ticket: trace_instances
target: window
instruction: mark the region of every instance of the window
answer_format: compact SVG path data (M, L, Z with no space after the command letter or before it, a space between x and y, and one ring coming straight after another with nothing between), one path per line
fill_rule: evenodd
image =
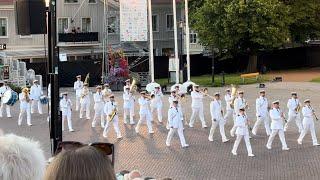
M169 57L174 54L174 49L172 48L163 48L162 51L162 56L169 56Z
M58 21L58 33L67 33L69 30L69 19L67 18L59 18Z
M166 26L167 30L171 30L169 31L173 30L174 25L174 21L173 16L172 14L168 14L166 17Z
M159 22L158 15L152 15L152 29L154 32L158 32L159 30Z
M80 1L76 0L64 0L65 3L78 3Z
M108 33L117 33L117 20L116 16L110 16L112 17L108 17Z
M32 35L20 35L21 40L22 39L25 39L32 38Z
M197 37L197 33L196 33L192 31L190 33L190 44L196 44L198 41Z
M159 56L158 51L158 49L153 49L153 55L155 56Z
M89 4L92 3L94 4L97 3L96 0L89 0Z
M82 27L81 31L84 32L91 32L91 18L82 18Z
M0 37L7 37L8 35L8 19L6 18L0 18Z

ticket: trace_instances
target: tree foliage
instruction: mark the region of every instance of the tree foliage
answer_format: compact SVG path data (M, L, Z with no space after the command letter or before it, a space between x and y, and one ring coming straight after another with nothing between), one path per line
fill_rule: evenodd
M191 27L198 32L202 44L210 48L216 47L222 50L226 50L230 54L243 53L256 54L258 50L265 49L271 49L279 47L289 39L290 35L289 30L289 26L292 20L289 16L289 7L278 0L204 0L203 4L194 11L191 12Z

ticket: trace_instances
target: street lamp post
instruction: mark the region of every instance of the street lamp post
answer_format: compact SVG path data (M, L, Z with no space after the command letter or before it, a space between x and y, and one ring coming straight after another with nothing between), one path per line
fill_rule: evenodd
M179 56L180 60L180 62L179 66L181 71L182 69L182 77L181 82L184 82L185 81L184 76L184 68L183 53L183 43L184 27L185 25L183 20L180 20L179 24L180 32L180 58Z

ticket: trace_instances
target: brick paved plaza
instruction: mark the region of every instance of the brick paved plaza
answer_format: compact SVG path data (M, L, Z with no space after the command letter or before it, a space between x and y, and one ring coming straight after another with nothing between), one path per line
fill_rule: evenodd
M155 134L151 136L147 133L146 126L142 126L141 134L137 136L134 131L134 127L129 125L124 126L122 122L122 113L120 113L121 131L123 136L123 140L117 141L111 126L109 139L102 138L102 129L99 127L91 128L91 121L84 120L80 120L78 113L74 111L73 116L74 133L64 132L64 140L71 140L80 141L86 143L99 141L116 143L116 156L115 171L139 169L144 175L158 178L171 177L175 179L193 179L197 180L208 179L250 179L254 180L261 179L319 179L320 175L320 147L313 147L310 135L306 136L302 145L297 144L298 133L295 124L293 129L286 133L286 138L290 151L282 151L278 137L275 139L272 150L268 150L264 147L267 141L267 137L262 125L261 126L257 136L253 136L251 143L255 157L251 158L247 157L247 153L245 147L244 142L241 142L238 152L238 156L232 156L231 151L234 141L234 137L228 143L222 143L218 130L215 133L214 142L208 142L209 128L202 129L198 120L194 129L185 126L185 134L187 142L190 146L188 149L180 149L180 143L177 136L173 139L170 149L165 146L165 142L167 131L163 125L159 124L155 121L154 126ZM27 127L25 121L21 127L17 127L17 121L19 109L18 103L12 109L13 119L3 118L0 121L0 127L7 133L15 133L19 135L30 137L40 141L48 158L50 155L50 148L48 124L46 121L46 115L32 115L32 122L34 126ZM275 83L273 84L268 84L266 89L269 102L273 100L280 99L281 105L287 112L286 104L291 91L297 91L301 101L309 97L313 102L313 106L320 117L320 103L319 84L307 83ZM245 98L248 100L250 108L248 111L249 118L255 121L255 100L258 90L257 85L249 85L240 87L245 91ZM209 110L209 99L205 100L205 116L208 126L211 126L211 122ZM190 115L190 97L188 96L183 106L188 122ZM164 110L164 119L166 119L168 104L167 95L162 99L165 105ZM122 96L121 92L116 92L116 99L122 107ZM210 95L215 91L219 91L224 93L224 89L220 88L209 88ZM226 135L230 137L229 131L233 123L229 121L226 127ZM319 122L316 122L317 132L318 138L320 138ZM74 104L74 92L71 96ZM93 119L93 107L90 115ZM70 87L67 91L73 91ZM138 115L138 105L136 111ZM138 116L134 119L137 121Z

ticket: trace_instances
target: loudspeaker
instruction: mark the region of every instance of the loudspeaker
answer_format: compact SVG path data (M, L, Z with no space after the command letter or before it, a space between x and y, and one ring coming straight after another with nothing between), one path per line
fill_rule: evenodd
M16 25L16 30L18 35L22 35L41 34L45 34L47 33L46 22L46 7L45 0L16 0L15 3Z

